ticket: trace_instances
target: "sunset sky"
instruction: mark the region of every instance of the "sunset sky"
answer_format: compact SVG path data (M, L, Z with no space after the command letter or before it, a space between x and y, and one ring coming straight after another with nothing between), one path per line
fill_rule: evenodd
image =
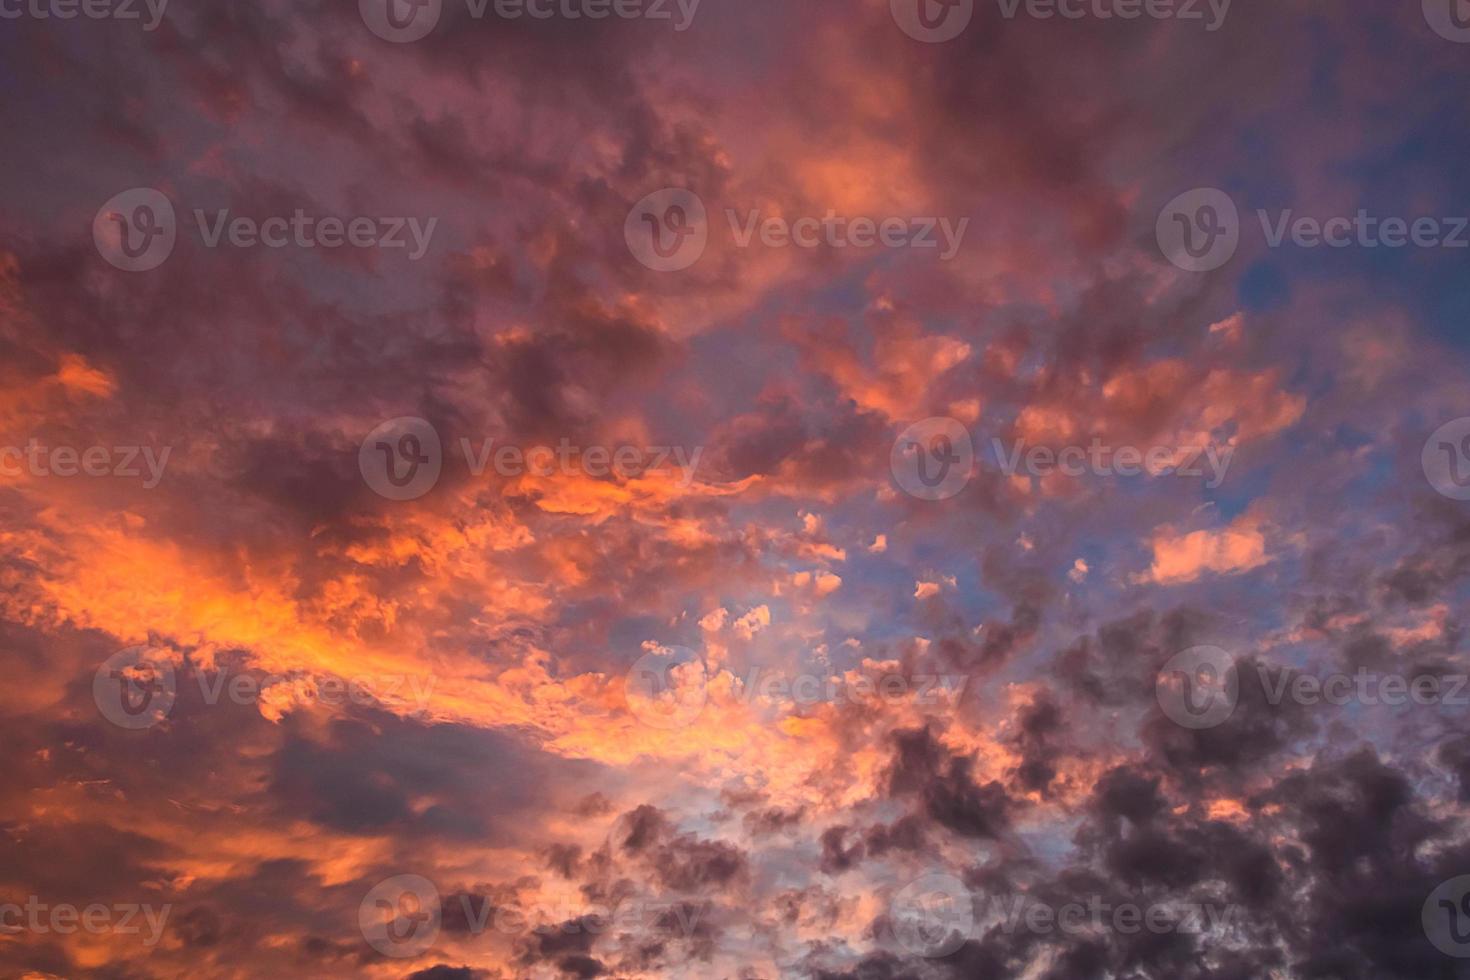
M835 980L1470 980L1470 384L1470 0L485 0L0 0L0 977Z

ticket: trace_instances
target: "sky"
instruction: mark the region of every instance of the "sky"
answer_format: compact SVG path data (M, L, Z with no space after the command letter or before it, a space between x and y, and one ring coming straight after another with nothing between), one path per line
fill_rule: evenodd
M0 881L0 977L843 980L1464 980L1470 976L1470 652L1461 618L1470 589L1470 188L1470 2L1167 0L0 0Z

